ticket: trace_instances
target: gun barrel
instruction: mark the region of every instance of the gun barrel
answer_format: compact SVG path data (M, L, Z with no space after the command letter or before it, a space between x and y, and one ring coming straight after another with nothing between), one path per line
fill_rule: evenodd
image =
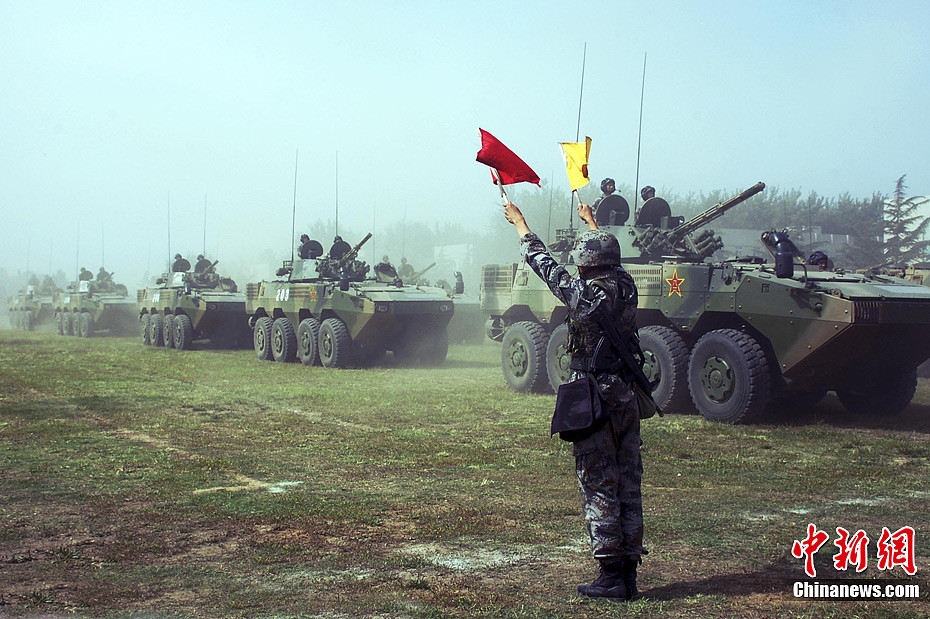
M434 262L414 275L414 276L408 279L411 281L416 281L421 277L429 270L437 264Z
M343 264L354 259L363 245L372 237L372 233L370 231L359 243L343 256L339 264Z
M764 182L760 182L755 185L735 196L712 207L683 223L672 231L673 236L678 237L690 233L723 215L726 211L736 206L762 191L765 187Z

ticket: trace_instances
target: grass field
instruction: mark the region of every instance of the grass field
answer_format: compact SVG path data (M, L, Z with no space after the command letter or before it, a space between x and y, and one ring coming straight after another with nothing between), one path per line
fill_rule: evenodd
M580 599L574 587L597 574L583 530L570 448L547 432L554 396L516 394L506 388L499 369L499 344L453 347L444 367L429 369L395 369L389 357L374 369L341 371L259 362L251 351L174 351L152 348L127 338L67 339L49 333L0 331L0 615L40 614L98 616L292 617L296 616L707 617L927 617L930 553L930 381L921 379L914 403L897 419L849 417L832 395L815 409L769 424L735 427L708 423L698 416L672 415L643 422L644 494L648 555L639 573L644 599L628 605ZM870 538L868 570L857 577L905 578L901 567L879 573L874 546L883 528L914 527L919 601L801 601L792 596L793 581L804 579L802 561L791 556L792 541L802 539L810 522L831 535L816 556L818 579L857 576L833 569L835 528L863 529Z

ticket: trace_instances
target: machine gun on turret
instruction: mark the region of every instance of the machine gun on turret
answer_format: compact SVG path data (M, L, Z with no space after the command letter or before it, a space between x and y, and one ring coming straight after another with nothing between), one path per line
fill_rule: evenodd
M355 259L364 244L372 237L372 233L369 232L361 241L340 258L336 259L330 258L320 260L317 269L321 278L326 279L334 279L350 281L359 281L363 280L369 269L368 265ZM346 273L342 274L345 269Z
M406 284L414 284L429 270L437 264L434 262L430 264L430 265L406 279L404 282Z
M722 239L714 234L712 230L704 230L695 236L691 235L702 227L723 215L727 211L762 191L765 187L764 183L760 182L730 199L721 202L673 228L663 228L659 226L647 226L642 231L638 226L636 238L632 242L632 246L640 251L643 257L677 256L690 261L701 261L723 247Z

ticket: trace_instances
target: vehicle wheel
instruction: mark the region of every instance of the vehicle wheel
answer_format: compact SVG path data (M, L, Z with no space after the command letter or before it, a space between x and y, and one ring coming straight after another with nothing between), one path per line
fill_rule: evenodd
M553 391L557 392L559 385L569 382L571 372L570 367L570 355L567 348L568 328L567 324L561 324L550 334L546 350L546 368L549 384Z
M32 331L34 328L34 318L32 310L28 310L23 313L23 330L28 331Z
M62 335L67 336L71 334L72 322L72 316L70 312L62 312Z
M748 422L764 412L770 400L770 378L768 362L760 345L748 334L732 329L723 329L709 332L699 339L692 352L688 370L689 389L696 408L708 420L734 424Z
M148 314L144 314L140 316L139 322L142 342L143 346L149 346L152 344L150 336L150 330L151 316Z
M63 322L63 316L62 312L55 312L55 317L56 333L59 335L64 335Z
M348 365L351 354L351 338L344 322L337 318L328 318L322 322L319 335L318 347L320 360L323 366L331 368L343 368Z
M271 331L273 322L270 317L264 316L255 320L255 325L253 331L253 345L258 359L268 361L272 360L271 341L272 336Z
M652 394L657 405L665 412L681 412L693 409L688 390L688 363L689 351L683 338L670 327L651 325L639 329L638 333L645 360L643 370L646 378L652 382L659 381Z
M272 354L275 361L282 362L293 362L296 358L297 347L298 345L296 334L290 320L284 317L274 320L272 327Z
M164 320L162 314L150 314L150 340L152 345L156 347L160 347L164 346Z
M534 392L539 393L548 391L549 384L546 369L546 352L548 341L548 333L542 325L529 321L521 321L510 326L504 334L502 342L502 369L505 381L511 389L521 392Z
M188 350L192 347L193 339L193 329L192 322L189 316L185 314L179 314L174 316L172 323L173 339L173 345L176 350Z
M301 321L298 327L297 334L297 354L301 362L305 365L320 365L318 346L320 328L320 324L318 320L311 317Z
M420 355L420 361L425 366L437 366L442 364L446 359L448 353L449 341L447 328L444 326L426 333L422 337L422 345Z
M165 348L170 349L175 348L175 331L174 326L175 316L172 314L166 314L164 317L164 321L162 333L163 333L163 344Z
M903 370L872 375L867 380L861 381L854 387L842 390L837 390L837 395L846 409L855 414L887 417L900 414L908 405L914 397L917 384L917 373L915 369Z
M82 312L74 318L79 321L79 333L81 338L88 338L93 336L94 332L94 320L88 312Z

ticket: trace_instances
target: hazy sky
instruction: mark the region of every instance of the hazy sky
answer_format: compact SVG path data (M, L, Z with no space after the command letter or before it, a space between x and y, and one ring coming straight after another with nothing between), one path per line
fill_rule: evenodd
M333 217L338 192L340 224L363 229L399 218L455 221L480 228L500 205L486 168L475 162L479 126L496 135L556 186L568 187L557 142L575 140L583 48L588 47L580 134L593 137L590 176L634 184L644 54L648 52L640 182L676 193L745 188L757 182L824 195L890 193L898 176L906 174L911 194L930 194L930 96L929 1L918 1L471 2L295 2L171 1L69 2L1 0L0 5L0 231L0 267L46 271L49 265L73 273L76 261L96 271L101 257L126 280L160 264L168 253L166 208L171 207L171 253L202 250L204 203L207 208L207 250L247 256L270 249L290 254L295 154L299 149L297 224Z

